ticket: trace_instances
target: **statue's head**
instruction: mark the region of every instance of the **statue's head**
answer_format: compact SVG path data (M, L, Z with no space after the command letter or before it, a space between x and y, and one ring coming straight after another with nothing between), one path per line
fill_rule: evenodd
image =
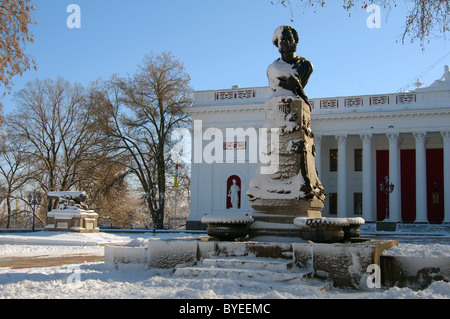
M285 51L289 51L296 52L296 47L299 41L299 37L296 30L290 26L286 25L282 25L275 30L273 36L272 40L274 45L278 48L280 52Z

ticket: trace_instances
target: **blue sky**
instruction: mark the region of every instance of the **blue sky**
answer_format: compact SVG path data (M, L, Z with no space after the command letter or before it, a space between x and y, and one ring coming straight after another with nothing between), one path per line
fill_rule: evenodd
M294 4L292 17L290 10L280 5L272 5L270 0L158 0L94 0L36 0L33 16L38 20L38 25L32 28L35 42L27 46L26 52L37 60L38 71L30 70L21 77L14 78L13 93L23 88L25 83L36 78L43 79L61 76L67 80L88 86L90 82L100 78L107 79L114 74L125 75L134 73L146 53L169 51L184 64L191 77L191 84L194 90L227 89L234 85L246 87L267 85L266 70L268 65L280 56L271 42L273 32L279 25L290 24L301 34L297 54L305 57L313 63L315 70L306 88L309 97L314 98L395 92L450 52L449 42L442 39L433 40L422 50L419 44L401 44L401 38L406 12L403 1L399 0L397 7L390 10L381 9L381 28L367 28L366 20L371 14L362 9L355 8L348 12L342 8L342 0L328 1L326 6L317 10L309 9L304 12L300 6ZM67 6L73 3L81 7L81 29L69 29L65 23L69 15L66 11ZM442 75L444 64L450 64L450 55L420 79L427 86ZM14 108L11 95L2 99L6 113Z

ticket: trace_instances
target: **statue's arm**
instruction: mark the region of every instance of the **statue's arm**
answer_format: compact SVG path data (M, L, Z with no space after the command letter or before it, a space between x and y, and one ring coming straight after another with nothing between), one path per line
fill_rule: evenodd
M305 59L300 65L298 69L299 75L301 79L302 87L305 88L314 69L312 63L309 61Z

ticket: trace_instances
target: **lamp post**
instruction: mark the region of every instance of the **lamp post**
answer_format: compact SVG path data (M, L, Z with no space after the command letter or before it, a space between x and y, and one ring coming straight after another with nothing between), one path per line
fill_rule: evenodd
M386 194L386 209L385 220L389 220L389 194L393 192L395 187L391 182L390 184L389 176L385 176L385 182L381 184L380 185L380 191Z
M32 221L32 230L34 233L35 229L35 215L36 205L41 205L41 202L42 198L40 194L36 194L36 191L33 191L33 193L28 194L28 203L32 208L32 212L33 216Z

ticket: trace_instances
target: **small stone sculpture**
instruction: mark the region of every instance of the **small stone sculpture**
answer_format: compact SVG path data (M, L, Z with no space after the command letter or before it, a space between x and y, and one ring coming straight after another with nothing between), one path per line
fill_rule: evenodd
M229 194L228 192L228 197L230 197L231 204L233 209L238 209L239 207L239 195L240 189L238 185L236 185L236 180L234 179L232 180L233 184L230 187Z

